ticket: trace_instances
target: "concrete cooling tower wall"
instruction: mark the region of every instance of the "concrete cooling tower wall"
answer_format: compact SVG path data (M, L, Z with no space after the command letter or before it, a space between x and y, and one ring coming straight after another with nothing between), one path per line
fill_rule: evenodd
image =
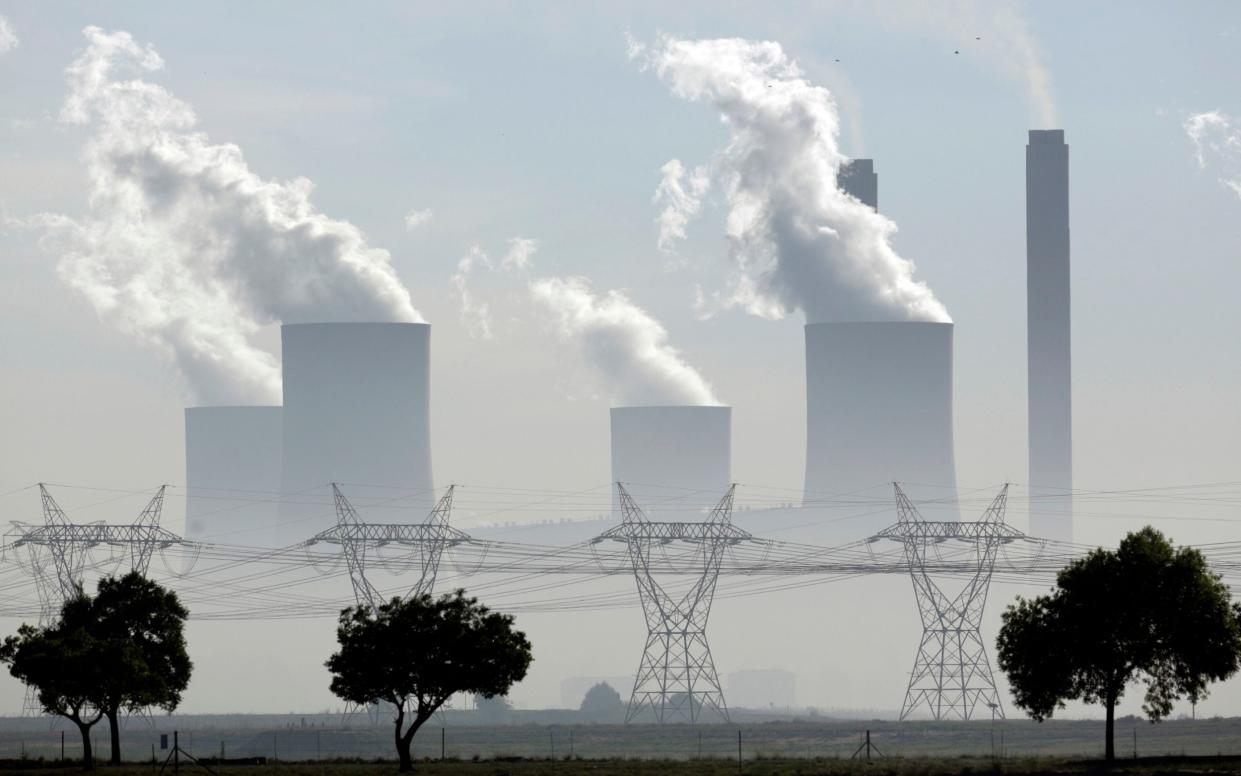
M955 498L956 484L953 427L953 327L951 323L917 322L847 322L806 324L807 450L803 507L821 507L850 493L859 499L878 499L875 509L892 502L892 481L900 481L915 502ZM859 539L893 522L894 512L890 509L863 520L840 519L835 532ZM928 519L958 519L956 505L918 504ZM868 506L862 503L852 511L865 512ZM847 512L833 510L842 519Z
M700 518L701 512L715 505L724 494L731 479L731 408L720 406L643 406L611 408L611 454L613 482L622 482L641 508L655 519L692 521Z
M281 518L277 537L282 545L303 540L336 522L328 485L333 482L347 483L346 492L364 519L376 522L420 522L433 504L433 491L429 423L429 369L430 325L415 323L312 323L282 325L284 406Z
M255 546L272 546L275 537L281 465L282 408L278 406L187 407L185 415L186 501L186 537L190 539Z

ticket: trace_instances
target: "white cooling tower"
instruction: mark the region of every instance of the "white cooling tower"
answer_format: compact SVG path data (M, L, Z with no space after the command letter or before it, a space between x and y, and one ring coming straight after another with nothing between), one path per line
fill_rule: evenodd
M308 323L282 325L284 413L283 431L282 504L278 537L283 545L305 539L336 522L328 485L333 482L346 483L350 499L366 519L378 522L421 522L433 501L432 467L429 428L429 369L430 325L417 323Z
M281 472L282 407L277 406L216 406L185 408L186 508L186 538L252 546L270 546L274 543Z
M728 487L731 476L731 408L724 406L643 406L611 408L611 457L613 482L622 482L641 508L656 519L692 520L717 503Z
M806 324L807 447L804 506L808 507L848 498L877 500L876 509L892 500L891 482L900 481L913 500L922 502L927 519L957 519L958 511L951 501L956 495L953 424L953 324L933 322L846 322ZM893 521L890 509L863 521L841 519L838 532L860 538ZM866 511L863 504L853 511Z

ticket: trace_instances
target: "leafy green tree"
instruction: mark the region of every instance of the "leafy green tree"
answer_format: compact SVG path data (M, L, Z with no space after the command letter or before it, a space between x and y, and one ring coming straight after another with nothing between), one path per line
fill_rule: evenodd
M495 613L459 590L436 599L427 594L403 600L397 597L375 610L363 605L342 610L337 631L339 650L325 662L332 675L330 690L347 702L362 705L386 702L396 709L394 738L402 773L412 770L411 743L419 728L456 692L474 693L488 698L505 694L514 683L523 679L532 660L531 646L524 633L514 629L512 616Z
M131 572L124 577L100 579L97 595L93 600L93 631L101 643L103 660L110 670L100 685L98 696L99 706L109 722L111 738L111 763L118 766L121 761L118 718L121 711L135 712L154 706L170 713L176 709L189 682L192 669L184 634L184 626L189 614L175 593L135 572Z
M624 705L619 692L606 682L601 682L592 686L585 694L579 709L582 715L592 720L605 721L615 719L623 715Z
M64 602L58 621L44 627L22 624L16 635L7 637L0 649L0 661L7 665L12 676L35 690L44 712L67 718L75 724L81 734L84 770L93 770L94 764L90 729L102 718L103 713L96 703L98 688L105 679L108 668L100 658L101 645L89 629L91 601L79 587L77 595Z
M100 579L94 599L79 588L76 595L63 604L59 620L46 628L23 625L16 636L8 638L0 651L0 659L15 677L36 688L45 711L70 718L81 731L88 766L92 761L89 729L103 717L110 723L111 764L120 764L119 713L154 706L170 711L176 708L189 681L192 666L186 648L184 626L188 613L175 594L134 571L122 577Z
M1193 704L1206 697L1208 682L1225 679L1237 671L1241 654L1241 607L1231 601L1229 589L1196 549L1176 548L1158 530L1148 527L1127 536L1116 551L1097 549L1063 569L1051 594L1028 600L1020 598L1004 612L997 650L999 667L1007 674L1016 704L1038 721L1048 718L1069 699L1106 706L1105 759L1114 760L1114 709L1129 684L1140 681L1146 686L1143 710L1153 723L1170 714L1174 701L1186 696Z

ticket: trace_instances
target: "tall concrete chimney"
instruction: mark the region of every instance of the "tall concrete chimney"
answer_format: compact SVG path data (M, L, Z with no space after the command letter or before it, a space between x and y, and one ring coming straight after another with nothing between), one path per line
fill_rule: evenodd
M336 521L328 483L347 483L347 493L357 508L376 522L420 522L434 501L429 426L429 325L416 323L311 323L282 325L284 410L283 419L282 502L278 536L282 545L304 540Z
M840 166L837 176L837 187L878 211L878 184L877 175L874 171L874 159L854 159Z
M892 497L891 482L899 481L929 519L957 519L953 421L953 324L934 322L892 322L811 323L806 325L807 449L803 507L813 507L846 495L888 503ZM864 525L842 520L838 534L860 538L883 526L891 517L886 511Z
M715 506L731 482L731 408L724 406L638 406L611 408L611 446L612 480L622 482L640 507L655 519L691 521L698 518L695 514Z
M281 472L281 406L210 406L185 408L186 510L185 537L195 540L263 547L274 546Z
M1028 370L1028 429L1029 437L1030 531L1034 536L1064 541L1073 540L1072 496L1071 292L1070 287L1069 156L1063 130L1030 130L1026 154Z

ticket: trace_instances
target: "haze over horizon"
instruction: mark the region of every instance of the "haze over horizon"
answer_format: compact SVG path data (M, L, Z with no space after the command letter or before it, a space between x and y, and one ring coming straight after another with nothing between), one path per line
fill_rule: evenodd
M1228 5L1005 3L789 4L770 14L733 5L488 6L485 14L386 4L348 15L332 7L107 8L81 3L36 6L0 0L0 347L4 357L0 500L7 520L40 521L36 482L48 482L75 521L128 522L160 483L171 484L165 527L183 530L185 406L280 403L280 324L323 320L431 322L431 432L436 487L460 483L454 526L591 518L611 510L608 408L622 404L730 405L733 473L740 508L762 509L801 500L806 442L803 323L900 320L954 323L955 451L963 518L982 510L1001 483L1015 482L1010 523L1027 527L1024 149L1029 128L1064 128L1071 153L1075 530L1081 543L1109 545L1149 521L1183 544L1236 539L1241 427L1241 308L1234 300L1241 277L1241 96L1227 74L1241 72L1241 9ZM822 614L800 611L815 595L721 600L712 625L721 675L743 668L796 669L805 706L896 708L918 632L907 579L829 584ZM201 670L185 699L184 711L313 710L334 704L318 669L332 640L330 618L254 626L255 636L299 647L244 650L230 639L239 622L194 622L189 643ZM513 695L526 708L558 704L560 675L617 676L631 672L640 648L641 616L623 607L604 614L519 614L536 636L533 674ZM896 520L883 482L841 514L842 532L859 539ZM848 158L874 158L880 187L878 214L836 189L833 172ZM1199 714L1241 714L1241 680L1231 680L1200 705ZM1042 588L1001 583L991 592L989 628L1012 596ZM20 711L21 688L3 675L0 714ZM822 623L861 620L876 624L845 640ZM855 659L892 667L881 680L850 675ZM787 627L789 643L772 652L760 635ZM558 642L591 631L598 649Z

